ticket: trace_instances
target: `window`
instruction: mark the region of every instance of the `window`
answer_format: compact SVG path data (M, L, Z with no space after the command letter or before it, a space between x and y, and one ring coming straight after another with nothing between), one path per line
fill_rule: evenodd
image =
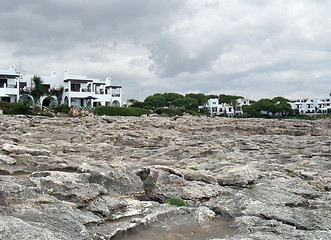
M112 88L112 97L120 97L120 88Z
M80 84L78 83L73 82L72 84L71 82L71 91L76 92L80 92Z

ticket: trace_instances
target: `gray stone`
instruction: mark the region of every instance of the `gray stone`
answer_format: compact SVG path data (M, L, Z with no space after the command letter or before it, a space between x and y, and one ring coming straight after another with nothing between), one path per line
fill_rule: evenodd
M16 163L16 160L13 158L9 156L2 154L0 154L0 162L1 162L8 165L12 165Z
M331 174L330 170L331 144L331 119L325 119L316 121L294 120L215 118L184 116L176 119L153 117L99 117L95 116L75 117L12 116L0 115L0 239L124 239L132 233L137 233L155 231L157 235L165 222L172 232L172 236L183 236L183 232L189 233L190 239L199 236L190 233L199 228L204 230L201 238L226 239L329 239L331 210ZM163 203L170 197L180 198L190 206L178 207Z

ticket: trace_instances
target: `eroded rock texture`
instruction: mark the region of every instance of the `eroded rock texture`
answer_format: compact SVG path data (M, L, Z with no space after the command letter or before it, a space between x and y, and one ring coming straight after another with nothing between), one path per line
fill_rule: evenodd
M331 239L331 120L314 121L213 118L184 116L178 119L154 117L83 117L72 118L60 117L50 118L0 115L0 239L199 239ZM189 206L180 208L164 203L170 197L184 199Z

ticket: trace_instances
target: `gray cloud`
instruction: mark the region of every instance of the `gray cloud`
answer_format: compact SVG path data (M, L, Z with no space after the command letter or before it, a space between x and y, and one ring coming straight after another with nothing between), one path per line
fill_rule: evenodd
M143 99L151 93L176 91L182 93L190 91L209 93L222 93L237 94L252 98L272 97L276 94L288 97L299 97L305 94L312 96L324 96L330 92L331 75L330 62L331 17L329 13L331 2L326 0L317 0L270 1L258 0L247 1L237 0L195 0L177 1L142 0L132 1L114 0L110 1L102 0L93 1L35 0L28 1L15 0L3 2L0 11L0 46L3 57L0 61L0 68L4 69L21 61L27 72L42 74L47 74L54 70L59 71L67 69L74 74L84 74L93 77L104 78L110 75L115 83L123 85L125 97Z

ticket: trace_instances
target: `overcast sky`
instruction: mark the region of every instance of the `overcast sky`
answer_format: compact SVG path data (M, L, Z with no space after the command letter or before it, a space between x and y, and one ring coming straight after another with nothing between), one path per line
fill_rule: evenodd
M123 85L124 100L131 98L142 100L149 95L166 92L218 94L222 93L240 95L252 99L271 98L279 95L290 98L307 97L326 97L331 91L331 0L95 0L91 1L73 0L0 0L0 48L1 52L0 69L8 69L10 65L17 65L21 62L25 72L40 75L48 75L53 71L60 75L66 69L71 74L103 79L110 75L113 85Z

